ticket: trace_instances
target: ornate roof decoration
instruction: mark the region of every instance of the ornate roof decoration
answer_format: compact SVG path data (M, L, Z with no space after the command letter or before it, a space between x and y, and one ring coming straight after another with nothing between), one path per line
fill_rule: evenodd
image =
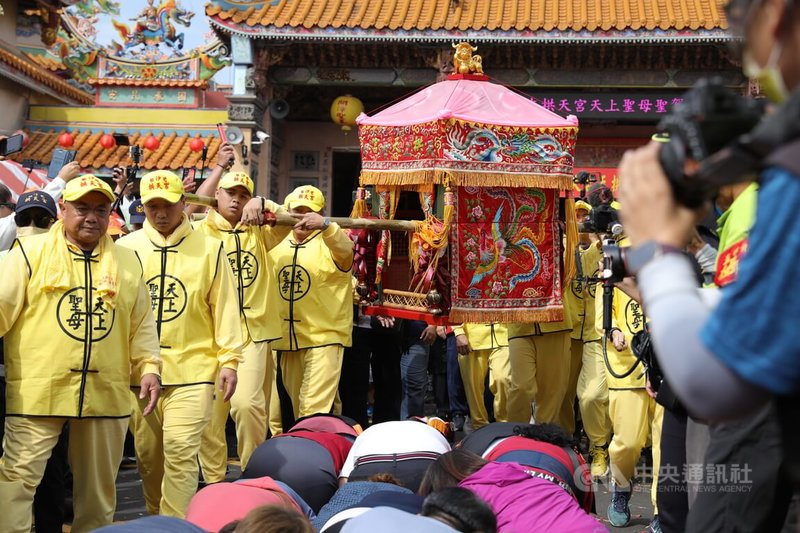
M75 87L65 80L31 61L3 48L0 48L0 61L7 76L16 77L18 81L37 88L40 92L51 92L66 98L71 103L90 104L94 102L94 97L85 91Z
M475 42L510 41L529 41L548 42L609 40L631 42L655 39L715 41L729 39L723 7L726 0L553 0L536 2L516 0L275 0L265 1L231 0L215 0L206 5L206 12L214 26L223 31L244 35L254 38L308 40L373 40L392 39L420 41L449 41L466 38Z
M141 0L126 2L107 0L79 0L62 11L63 30L59 32L50 50L67 66L80 81L115 78L123 86L136 79L157 80L207 81L218 71L230 64L227 49L208 26L205 17L195 17L194 6L202 10L200 0Z

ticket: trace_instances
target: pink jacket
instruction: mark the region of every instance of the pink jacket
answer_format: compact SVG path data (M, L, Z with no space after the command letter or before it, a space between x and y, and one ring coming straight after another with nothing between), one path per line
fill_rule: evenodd
M463 481L458 485L471 491L487 502L497 516L498 533L528 533L532 531L546 531L550 533L597 533L609 531L605 526L581 509L577 501L561 487L550 481L533 477L525 471L525 466L515 463L491 462Z
M297 510L298 514L303 514L300 508L294 500L269 477L241 480L234 483L223 482L206 486L194 495L187 510L186 520L208 531L215 532L234 520L242 519L252 509L265 505L274 505L289 509Z

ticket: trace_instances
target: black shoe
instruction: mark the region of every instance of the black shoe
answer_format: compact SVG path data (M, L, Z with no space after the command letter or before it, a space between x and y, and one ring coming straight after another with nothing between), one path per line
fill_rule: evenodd
M463 414L456 414L452 416L452 422L454 431L458 432L463 430L466 418Z

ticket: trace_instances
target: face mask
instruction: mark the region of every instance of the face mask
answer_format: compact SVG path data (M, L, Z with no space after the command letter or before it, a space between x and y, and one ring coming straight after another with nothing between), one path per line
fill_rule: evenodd
M778 62L782 54L783 45L778 42L771 52L767 65L764 68L760 67L749 51L745 50L743 57L743 71L746 76L759 82L761 89L768 98L775 103L782 103L788 96L789 92L785 84Z

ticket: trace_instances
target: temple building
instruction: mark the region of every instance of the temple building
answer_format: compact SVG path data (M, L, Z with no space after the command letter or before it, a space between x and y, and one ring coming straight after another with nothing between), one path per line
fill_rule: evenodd
M261 149L259 187L268 187L272 197L282 197L297 184L315 183L328 195L334 215L346 215L359 172L358 135L346 132L331 120L330 107L338 96L353 95L369 114L451 72L452 43L468 40L483 58L484 71L496 82L515 88L557 114L578 116L580 124L575 166L598 173L613 185L616 165L625 149L646 143L658 122L686 89L705 76L721 77L728 86L747 91L747 81L728 52L724 0L558 0L538 1L504 0L213 0L205 6L212 27L230 47L235 71L230 117L272 136Z

